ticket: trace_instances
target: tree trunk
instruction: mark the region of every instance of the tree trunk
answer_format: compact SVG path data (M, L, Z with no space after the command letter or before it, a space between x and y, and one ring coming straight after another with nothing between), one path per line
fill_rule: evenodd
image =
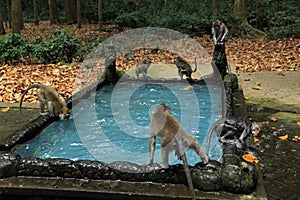
M219 5L218 0L212 0L212 14L215 15L219 12Z
M98 0L98 16L99 30L100 32L102 30L103 26L102 11L102 0Z
M4 20L3 15L4 17L3 13L4 15L3 10L4 7L3 0L0 0L0 35L4 35L6 33L4 27Z
M12 32L14 33L21 34L22 22L22 9L21 0L11 0L11 12L13 17L12 18Z
M71 6L71 2L68 0L64 0L64 9L66 14L66 18L67 24L72 24L73 22L72 13Z
M11 0L7 0L6 3L7 1L7 8L8 12L7 14L8 26L10 30L12 28L11 19Z
M250 25L247 20L247 14L246 10L247 6L247 0L234 0L234 13L236 17L236 18L240 24L241 28L245 29L248 34L253 36L256 37L260 38L264 38L267 36L266 33L255 28Z
M156 6L156 0L152 0L153 4L153 16L156 16L157 9Z
M39 17L38 4L38 0L34 0L33 2L34 6L34 21L35 25L39 25Z
M59 24L59 21L57 9L57 4L56 0L49 0L49 11L50 21L50 25L57 24Z
M82 27L81 20L81 0L77 0L77 28L81 28Z

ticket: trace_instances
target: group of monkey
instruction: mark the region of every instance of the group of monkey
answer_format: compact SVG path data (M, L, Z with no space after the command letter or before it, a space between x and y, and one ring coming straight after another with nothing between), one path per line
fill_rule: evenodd
M230 143L234 140L238 140L243 145L245 138L250 135L257 136L260 131L260 127L258 124L243 120L227 119L225 121L221 120L217 121L211 128L208 134L206 153L204 152L196 138L189 134L175 117L171 113L171 109L164 104L160 104L155 108L151 118L150 127L149 150L149 161L144 165L153 165L155 146L157 136L161 138L161 155L164 168L169 168L169 153L175 150L175 154L178 158L183 160L184 167L188 185L195 200L195 195L192 180L187 161L185 152L185 148L188 148L194 151L201 159L204 164L209 163L209 149L210 139L214 131L218 131L219 137L219 141L222 143ZM65 101L60 99L58 93L53 89L41 84L33 84L26 89L21 97L19 110L21 111L22 103L25 95L30 89L37 88L37 94L39 101L41 114L47 114L43 112L46 106L51 117L55 117L59 116L62 120L68 119L70 115L70 110L68 109Z
M171 109L164 104L160 104L155 108L151 118L150 127L149 150L149 161L144 165L151 165L153 164L156 140L157 136L161 138L161 155L163 163L162 162L164 168L169 168L169 153L175 151L175 154L178 158L183 160L184 167L188 185L191 191L193 199L195 199L195 195L191 176L186 158L185 149L188 148L194 151L201 159L204 164L209 163L209 156L210 140L213 132L217 131L220 143L231 143L236 140L240 145L244 145L245 138L251 135L256 137L260 132L260 125L254 122L253 123L246 120L230 119L221 119L213 124L208 134L207 140L206 153L201 147L197 139L188 133L176 118L171 113ZM33 84L24 91L21 97L19 109L21 110L24 97L29 90L35 88L37 89L37 96L39 101L41 114L45 114L45 105L48 109L49 115L52 117L58 117L62 120L67 120L70 116L70 111L65 101L60 99L59 94L53 89L41 84ZM175 65L177 66L179 75L183 80L183 75L187 75L187 78L191 79L191 74L197 70L196 58L195 61L195 69L193 72L190 65L179 57L175 58ZM145 79L147 76L147 71L151 63L149 60L144 60L136 67L136 75L143 74Z

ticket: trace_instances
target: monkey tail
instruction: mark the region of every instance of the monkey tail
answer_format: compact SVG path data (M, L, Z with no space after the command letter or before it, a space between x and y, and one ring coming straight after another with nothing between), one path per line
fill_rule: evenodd
M197 70L197 64L196 57L194 58L195 64L195 70L192 72L196 72Z
M23 100L26 94L30 89L37 88L38 89L43 87L43 85L39 84L34 84L30 85L27 89L26 88L22 95L20 100L19 109L20 113L22 113L21 109L22 107Z
M184 167L185 172L188 185L189 188L192 196L192 200L195 200L196 198L194 189L192 179L189 168L187 160L185 150L184 152L183 138L179 132L180 136L180 141L178 142L178 146L181 157L183 161Z
M218 125L218 121L214 123L210 129L208 134L206 146L206 154L209 158L209 153L210 147L211 137L213 133L217 127Z
M190 190L192 197L193 200L197 199L196 198L195 195L194 186L193 188L192 178L190 173L189 168L187 161L186 155L185 152L184 152L181 157L182 157L183 162L184 164L184 168L187 180L188 186Z

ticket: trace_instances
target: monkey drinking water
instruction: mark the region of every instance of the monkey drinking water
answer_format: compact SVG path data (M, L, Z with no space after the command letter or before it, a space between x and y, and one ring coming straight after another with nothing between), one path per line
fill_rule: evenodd
M30 86L29 86L23 93L21 98L19 108L21 113L21 110L24 97L29 90L35 88L37 88L37 94L40 106L40 110L41 114L45 114L44 111L46 105L47 107L51 117L58 116L63 120L64 119L68 119L70 115L70 112L66 105L65 101L60 99L58 93L53 89L44 85L40 84L34 84Z
M232 118L228 118L223 122L224 118L223 120L221 119L215 122L212 126L208 134L207 140L207 144L206 153L208 156L210 145L210 143L211 137L214 131L218 131L219 141L222 143L232 143L236 140L237 140L242 144L244 144L246 138L251 135L255 136L259 135L259 134L261 130L261 125L255 122L251 122L247 120L238 119Z
M197 67L196 58L195 59L195 67L194 71L192 71L192 67L185 61L179 57L176 57L174 61L174 62L178 69L178 73L182 81L183 77L184 74L188 79L192 80L192 76L191 78L192 73L197 71Z
M186 175L188 184L194 197L194 193L191 176L190 174L184 149L186 147L191 149L195 151L199 156L205 164L208 163L208 159L196 138L186 132L185 130L179 122L175 117L171 115L171 109L164 104L160 104L160 105L156 107L153 114L152 114L150 126L149 152L149 164L153 164L154 153L155 151L156 136L162 137L161 148L161 154L163 162L164 167L167 168L169 167L169 153L175 149L175 155L183 160Z

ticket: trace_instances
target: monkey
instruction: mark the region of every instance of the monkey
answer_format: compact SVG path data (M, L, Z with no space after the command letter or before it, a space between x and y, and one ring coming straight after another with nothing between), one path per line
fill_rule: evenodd
M219 20L215 20L217 21L214 21L212 27L212 31L211 35L213 39L214 46L213 59L212 59L214 63L215 63L222 78L222 81L227 73L228 74L229 69L226 55L225 48L225 43L227 39L229 32L227 26Z
M213 23L212 29L212 33L213 41L215 46L218 45L222 45L227 40L228 34L229 32L227 27L224 23L219 20L215 20Z
M155 108L153 113L151 117L150 127L149 150L149 160L147 164L153 165L154 154L155 150L156 136L162 137L161 146L161 152L164 168L169 168L169 163L168 161L170 152L175 150L175 154L178 158L183 160L184 167L188 185L190 189L194 200L195 196L192 181L187 162L186 155L184 149L186 147L191 149L195 151L205 164L208 164L208 159L196 138L186 132L182 125L179 122L171 113L171 109L164 104L160 104Z
M21 113L22 104L24 97L29 90L35 88L37 88L37 94L40 106L40 111L42 115L45 114L44 109L46 104L51 117L59 116L61 120L68 119L70 115L70 112L66 105L65 101L60 99L58 93L53 89L44 85L40 84L34 84L30 86L23 92L23 93L21 97L19 108L19 109Z
M185 61L178 56L178 57L175 58L174 62L178 69L178 73L182 81L183 77L183 75L186 75L187 78L191 80L192 80L191 73L192 75L192 73L197 71L197 67L196 56L195 59L195 68L193 72L192 69L190 65Z
M143 76L143 78L147 78L148 77L147 75L147 71L151 64L151 61L149 59L145 59L143 60L137 64L135 71L137 78L139 78L139 74L142 74Z
M261 126L259 123L255 122L250 122L249 120L245 120L233 118L226 118L224 122L222 121L225 119L221 119L215 122L210 129L208 134L206 151L206 155L210 154L209 153L210 143L211 137L214 131L218 131L219 141L222 143L233 143L236 138L241 144L244 144L246 138L251 135L253 136L257 136L259 135L261 130Z

